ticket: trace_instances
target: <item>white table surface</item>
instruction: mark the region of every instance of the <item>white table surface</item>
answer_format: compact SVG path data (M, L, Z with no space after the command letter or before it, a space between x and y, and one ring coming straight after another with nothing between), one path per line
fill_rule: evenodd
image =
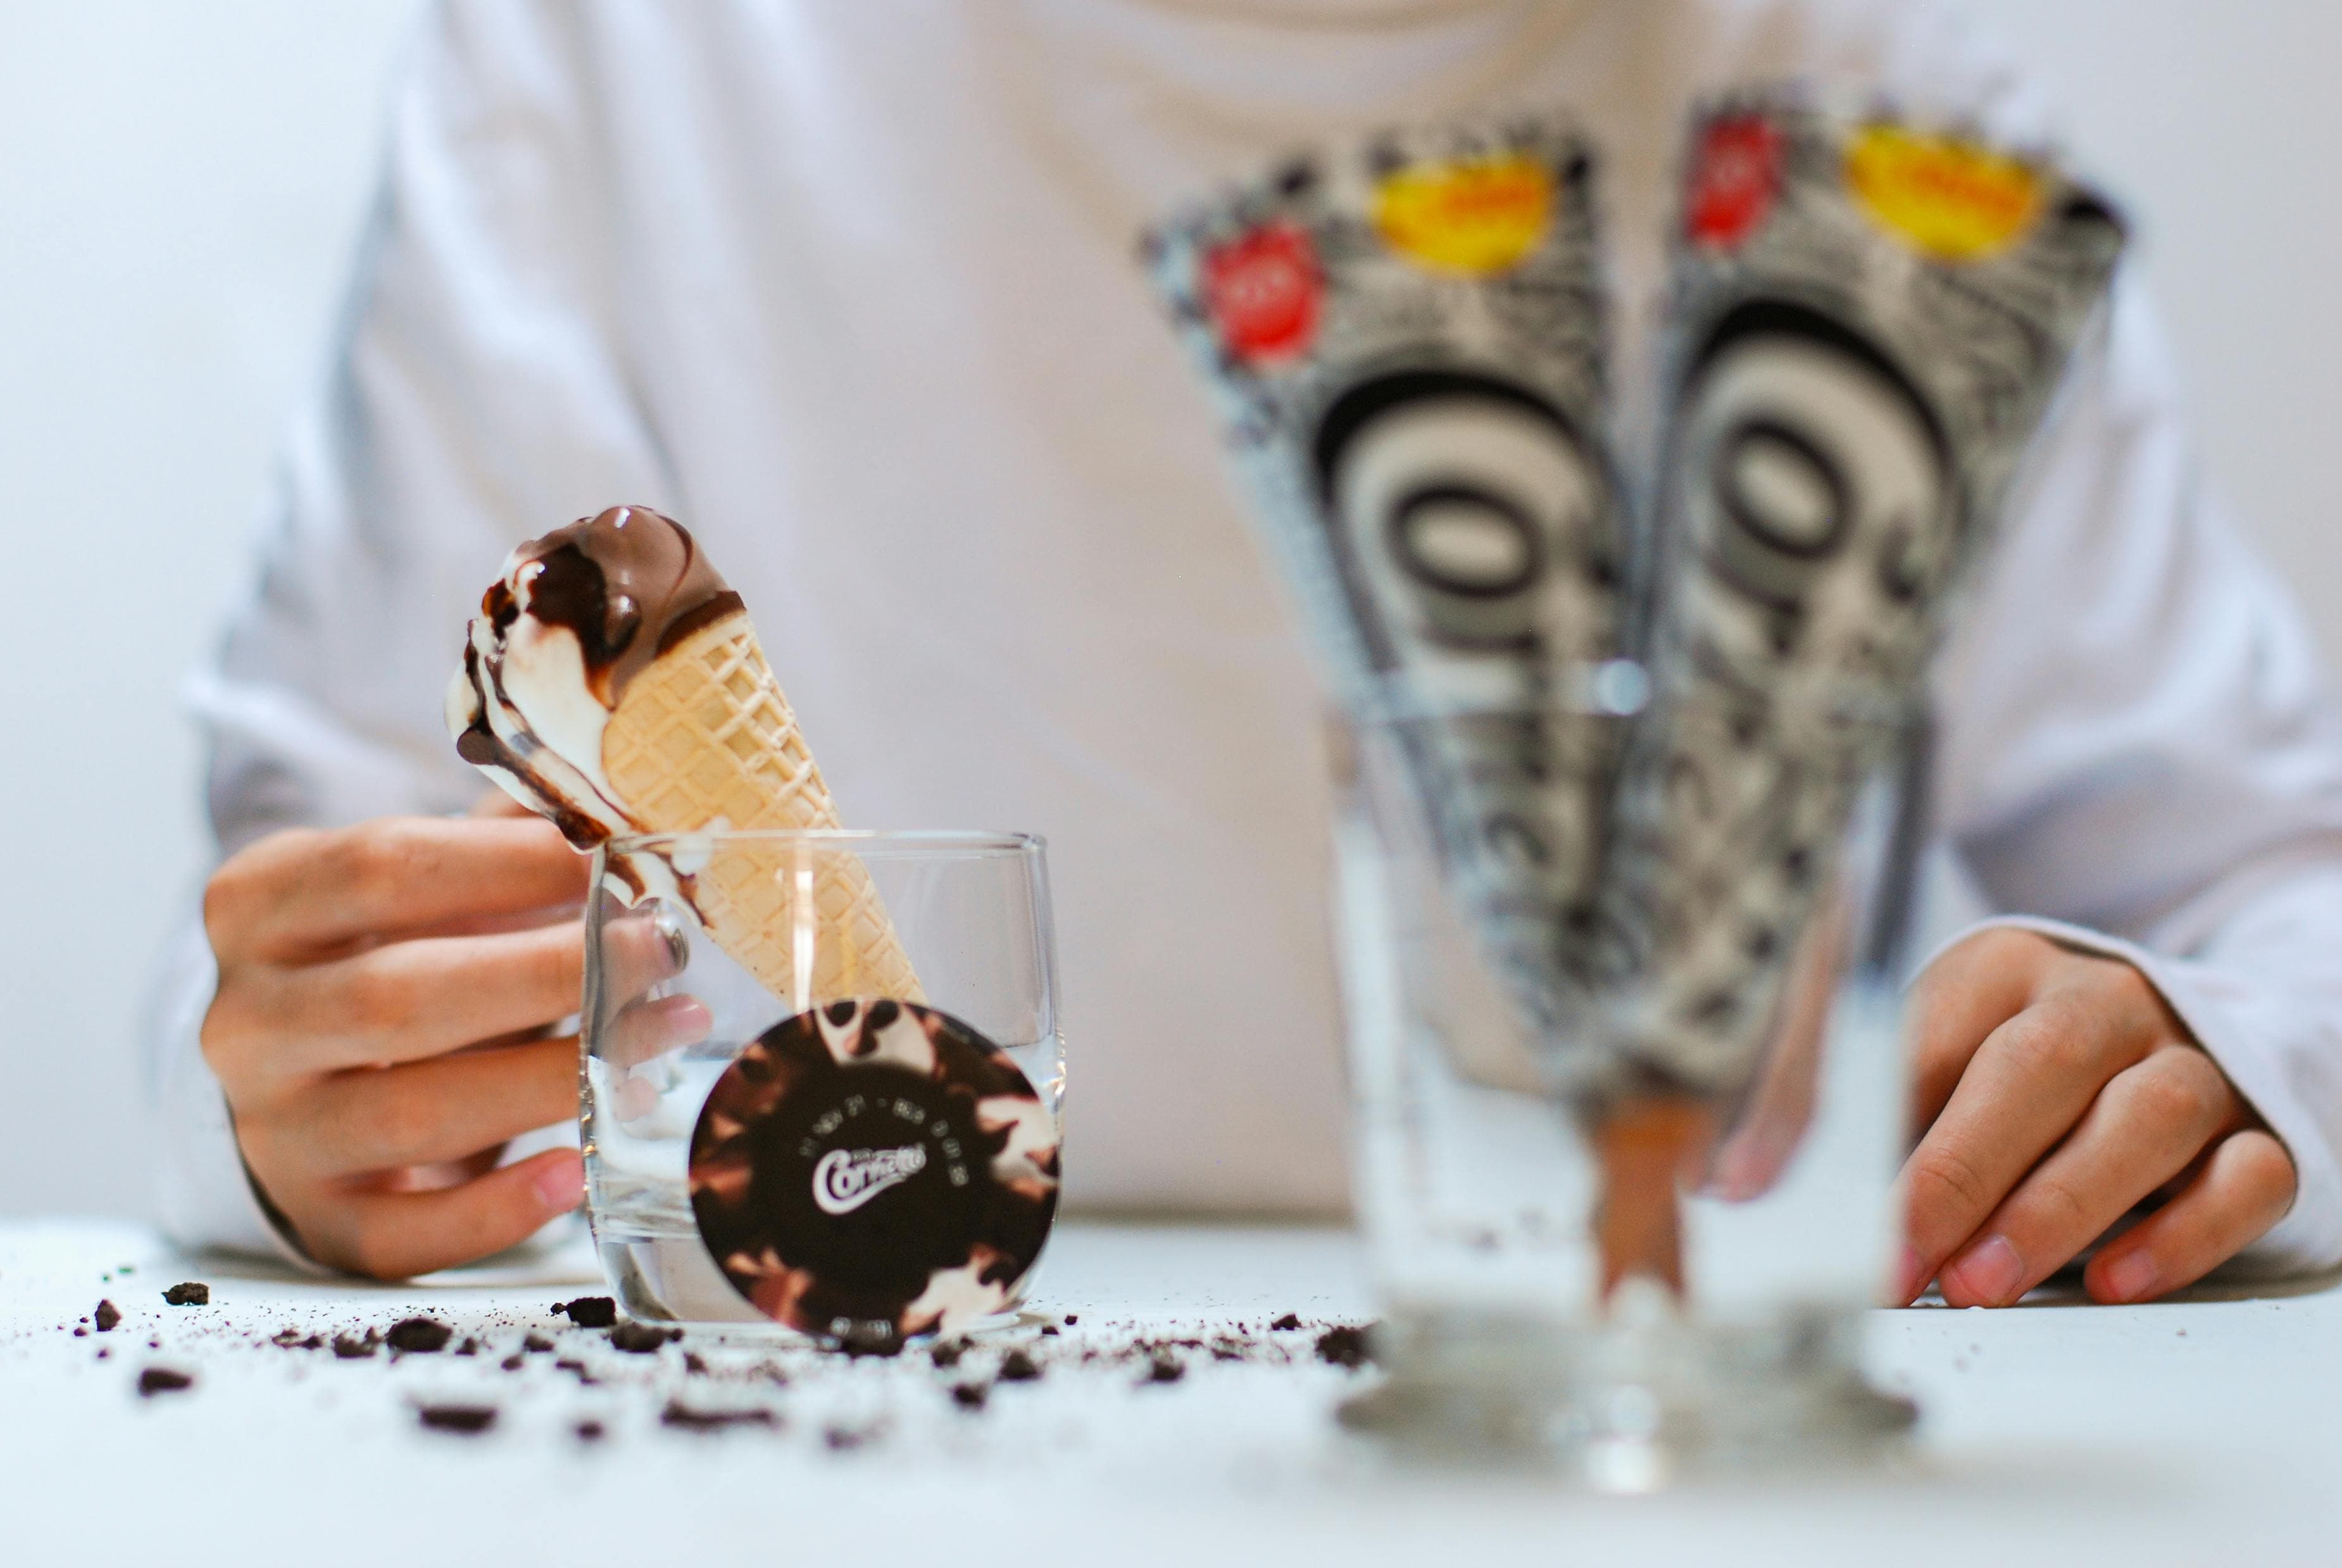
M956 1411L925 1355L852 1363L703 1339L631 1357L545 1310L599 1285L439 1283L373 1288L291 1279L175 1257L145 1231L113 1223L61 1221L0 1224L0 1563L2342 1563L2342 1291L2115 1309L2045 1303L1997 1313L1923 1308L1874 1316L1873 1363L1881 1381L1919 1398L1926 1414L1916 1461L1898 1470L1697 1487L1646 1498L1598 1497L1534 1475L1406 1464L1333 1425L1331 1406L1365 1376L1321 1364L1295 1333L1292 1362L1219 1362L1190 1351L1181 1382L1142 1388L1130 1363L1078 1354L1125 1348L1136 1333L1191 1337L1283 1313L1353 1322L1372 1313L1354 1243L1336 1230L1068 1224L1054 1243L1035 1307L1081 1320L1042 1345L1049 1369L1037 1383L1000 1386L980 1415ZM483 1340L488 1353L346 1360L267 1344L276 1330L379 1329L419 1311ZM701 1435L660 1425L660 1410L678 1394L697 1406L764 1404L782 1424ZM497 1424L475 1438L424 1430L417 1402L494 1403ZM193 1389L141 1399L135 1381L151 1364L194 1373ZM209 1307L167 1307L159 1293L183 1278L210 1283ZM498 1364L532 1328L559 1342L513 1373ZM111 1334L71 1333L103 1296L125 1314ZM602 1380L589 1388L551 1363L574 1356ZM832 1427L876 1433L845 1452L827 1445ZM752 1370L776 1359L793 1377L781 1388ZM964 1368L981 1379L997 1351L972 1351ZM586 1417L608 1428L596 1444L573 1434ZM711 1372L694 1376L680 1358L696 1346Z

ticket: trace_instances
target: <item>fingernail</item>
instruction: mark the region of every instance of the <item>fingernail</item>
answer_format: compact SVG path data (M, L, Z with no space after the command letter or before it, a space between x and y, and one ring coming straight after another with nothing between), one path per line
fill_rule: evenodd
M1896 1305L1908 1304L1924 1291L1930 1276L1927 1263L1916 1250L1907 1243L1903 1247L1897 1276Z
M1762 1191L1760 1155L1744 1141L1735 1140L1718 1158L1707 1183L1707 1191L1726 1202L1742 1202L1756 1195Z
M534 1179L535 1189L548 1212L565 1213L576 1208L583 1201L583 1160L574 1152L565 1152L564 1157L547 1161L545 1166Z
M669 974L679 974L688 964L690 958L690 944L679 921L671 911L662 906L656 911L653 917L655 926L664 940L669 960Z
M2138 1300L2153 1293L2158 1282L2159 1270L2153 1255L2143 1249L2122 1256L2107 1266L2104 1277L2107 1291L2119 1301L2127 1303Z
M2000 1305L2015 1298L2024 1276L2024 1262L2016 1249L2005 1237L1996 1234L1965 1252L1942 1273L1947 1295L1957 1294L1968 1300Z

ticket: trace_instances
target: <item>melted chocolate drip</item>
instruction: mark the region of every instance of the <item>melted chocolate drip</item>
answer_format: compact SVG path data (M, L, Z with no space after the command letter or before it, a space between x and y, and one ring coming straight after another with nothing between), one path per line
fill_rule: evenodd
M528 590L531 613L545 623L569 627L580 641L589 682L605 707L616 707L616 693L610 688L616 665L641 631L642 614L633 599L623 593L613 595L603 569L575 544L565 544L520 567L515 576Z
M464 676L480 701L482 711L455 740L459 757L477 767L500 769L513 775L531 793L533 808L554 823L571 844L581 851L591 851L608 836L607 831L592 818L570 806L522 754L507 744L490 729L485 706L491 693L490 683L483 679L477 648L467 642L464 653ZM502 586L489 591L493 598Z
M528 613L545 624L570 629L578 638L593 694L614 709L631 680L682 636L743 605L679 523L647 508L625 505L570 524L522 545L508 582L525 590ZM501 607L484 602L484 608L502 629Z

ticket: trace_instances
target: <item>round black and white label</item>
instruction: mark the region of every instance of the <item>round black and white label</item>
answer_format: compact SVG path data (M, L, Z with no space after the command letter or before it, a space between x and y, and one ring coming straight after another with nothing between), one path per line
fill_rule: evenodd
M1015 1303L1048 1234L1058 1195L1058 1137L1054 1115L1006 1053L964 1023L925 1006L880 998L836 1001L783 1021L748 1045L717 1081L703 1105L690 1144L689 1184L698 1231L721 1272L759 1311L790 1327L858 1349L886 1351L919 1333L952 1330Z

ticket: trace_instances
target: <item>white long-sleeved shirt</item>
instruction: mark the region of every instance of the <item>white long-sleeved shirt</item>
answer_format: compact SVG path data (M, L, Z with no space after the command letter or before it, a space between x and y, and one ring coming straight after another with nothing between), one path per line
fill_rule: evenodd
M1050 838L1078 1110L1069 1124L1068 1197L1076 1203L1322 1212L1346 1198L1316 695L1289 615L1224 473L1207 408L1132 259L1133 236L1170 203L1296 145L1510 104L1570 106L1601 143L1622 384L1647 394L1648 331L1683 112L1698 94L1788 75L1877 87L2021 137L2039 130L2037 106L1939 20L1909 8L1761 0L451 0L433 15L395 102L386 175L331 380L288 444L257 589L193 694L212 744L211 809L224 852L278 826L462 808L482 787L439 728L440 696L478 592L515 541L621 500L685 517L745 596L846 814L866 826L1013 826ZM1938 668L1941 845L1999 911L2130 958L2148 974L2293 1154L2300 1196L2247 1261L2288 1269L2342 1260L2342 732L2297 614L2198 482L2170 365L2147 305L2127 276L2027 464L1995 554ZM278 1247L255 1202L195 1036L214 976L192 922L163 979L155 1048L168 1224L184 1242Z

